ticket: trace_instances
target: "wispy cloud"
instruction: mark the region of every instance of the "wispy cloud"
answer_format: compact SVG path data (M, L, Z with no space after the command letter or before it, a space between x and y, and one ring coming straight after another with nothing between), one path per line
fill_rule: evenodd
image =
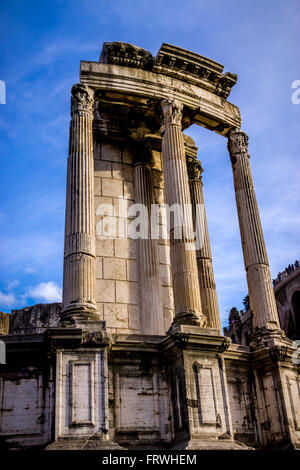
M62 298L62 289L55 282L50 281L48 282L42 282L36 286L32 287L27 290L27 297L31 298L37 301L48 302L60 302Z
M9 293L8 294L1 291L0 292L0 306L2 306L2 308L12 307L16 302L16 299L14 295L15 294Z
M56 282L52 281L41 282L35 285L25 288L25 291L21 291L16 288L20 285L19 281L16 281L8 283L6 291L0 291L0 310L8 310L12 309L21 308L33 302L40 303L44 303L61 302L62 298L62 289Z
M65 58L69 54L79 53L98 52L99 46L93 42L83 42L78 38L71 38L67 39L63 37L61 39L57 38L49 44L46 45L42 51L32 58L31 65L48 65L56 61L60 58Z

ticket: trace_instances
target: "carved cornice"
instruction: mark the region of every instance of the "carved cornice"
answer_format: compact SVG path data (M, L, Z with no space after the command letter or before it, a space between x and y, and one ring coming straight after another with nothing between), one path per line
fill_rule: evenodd
M284 346L275 346L271 348L270 347L269 352L270 356L272 361L276 363L277 362L281 361L285 361L288 355L288 347Z
M232 88L235 84L237 80L237 75L229 72L223 74L223 65L200 55L169 44L163 43L154 61L153 71L183 79L188 82L199 85L201 81L201 87L208 89L214 93L224 98L228 97Z
M109 64L113 64L121 66L126 66L150 70L152 69L154 61L152 54L148 51L142 48L129 43L121 42L104 42L103 45L99 61L100 63Z
M184 350L187 348L190 336L190 334L188 333L175 332L172 336L174 343L179 349Z
M94 90L84 84L78 83L73 86L71 92L71 115L75 114L75 113L83 111L93 115L94 107Z
M182 116L182 111L183 107L182 103L177 100L173 99L164 99L161 104L163 113L164 121L164 126L166 127L170 125L174 125L181 126Z
M143 69L178 78L185 81L202 87L226 99L237 80L237 75L229 72L223 74L223 65L200 55L169 44L163 43L155 57L148 51L135 45L123 42L104 42L99 61L101 63Z
M200 161L199 161L192 157L186 157L188 176L190 181L195 181L202 182L202 177L203 169L201 165Z
M112 338L111 337L106 331L102 331L98 330L99 331L88 331L82 332L82 345L85 347L93 347L106 346L110 347L112 342Z

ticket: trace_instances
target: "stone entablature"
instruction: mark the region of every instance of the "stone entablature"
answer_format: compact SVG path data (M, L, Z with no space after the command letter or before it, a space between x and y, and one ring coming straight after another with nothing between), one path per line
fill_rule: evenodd
M156 121L159 128L160 114L159 108L161 100L172 97L180 101L184 107L183 124L187 127L194 122L226 136L231 128L240 127L241 122L239 109L225 99L229 94L230 89L236 81L237 77L233 74L222 74L223 66L201 56L167 44L163 44L158 54L160 63L153 62L153 68L144 65L150 60L145 50L123 43L111 43L105 45L99 62L93 62L81 61L80 80L97 92L95 98L99 97L102 105L123 107L127 113L130 109L143 111L146 117L149 113ZM185 71L184 65L179 66L183 61L183 55L190 64ZM172 51L172 57L178 57L175 61L164 59ZM202 77L189 72L193 64L192 69L202 73Z
M208 90L224 98L228 97L232 88L235 84L237 80L237 75L229 72L223 73L224 66L212 60L200 55L166 43L163 43L155 57L148 51L134 45L122 42L113 42L109 43L104 43L99 62L105 64L110 64L128 67L138 68L177 78L186 82L191 83Z
M223 73L224 66L210 59L175 46L169 44L163 43L156 56L153 67L153 71L163 74L175 77L208 90L224 98L228 98L232 87L236 84L237 79L237 75L229 72Z
M135 45L123 42L105 42L103 45L100 57L98 62L105 64L113 64L121 66L139 68L147 70L153 69L154 59L152 55L149 51Z

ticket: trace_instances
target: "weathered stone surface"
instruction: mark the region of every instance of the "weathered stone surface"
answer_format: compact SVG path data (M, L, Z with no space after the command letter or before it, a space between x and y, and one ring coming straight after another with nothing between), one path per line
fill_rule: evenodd
M134 282L124 281L116 281L116 298L117 302L123 302L129 304L138 304L139 300L139 290L138 283Z
M105 42L102 49L101 54L99 59L100 63L108 63L115 64L128 67L129 66L139 68L150 68L153 64L153 58L151 53L146 50L139 47L135 45L123 42Z
M0 310L0 334L8 334L9 330L10 316L8 313L2 312Z
M122 42L114 42L110 43L104 43L99 62L105 64L113 64L121 66L139 68L146 70L152 70L158 73L175 77L198 86L202 88L207 89L227 99L232 87L237 82L237 75L230 73L222 74L224 66L212 60L202 56L172 45L164 43L159 50L155 58L152 57L151 53L141 48L134 45Z
M6 448L23 449L43 446L49 442L53 434L54 403L53 398L55 377L53 365L45 353L45 344L43 334L30 334L22 333L19 327L20 334L11 334L0 338L6 342L6 364L0 365L0 400L1 404L0 411L0 444L1 450Z
M136 241L127 238L125 239L119 238L121 239L116 239L114 240L115 244L115 256L121 258L136 259L137 255Z
M97 294L97 301L102 302L110 302L115 301L116 297L115 290L115 281L111 280L98 279L96 280L97 286L96 290Z
M94 351L86 351L66 352L62 350L57 350L56 395L56 410L55 439L68 438L82 438L85 436L97 435L98 440L104 439L108 429L107 402L107 367L105 357L105 350L96 350Z
M107 178L102 180L102 196L115 197L123 197L123 185L122 181L118 180L110 179Z
M101 144L101 159L113 162L121 162L122 160L122 156L121 149L116 145L104 142L102 143Z
M237 80L237 75L228 72L224 74L222 72L224 67L220 64L210 59L172 45L164 43L161 47L157 54L153 68L154 71L175 77L209 90L225 98L229 96L232 86L234 86Z
M112 258L104 258L103 261L103 275L104 279L126 280L126 260L122 259Z
M57 327L62 317L62 312L63 308L61 303L53 303L51 304L38 304L18 310L12 310L10 318L10 323L9 334L15 334L42 333L48 328Z

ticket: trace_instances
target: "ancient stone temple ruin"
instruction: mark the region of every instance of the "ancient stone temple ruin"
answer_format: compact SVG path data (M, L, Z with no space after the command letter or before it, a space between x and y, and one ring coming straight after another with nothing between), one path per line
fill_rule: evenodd
M0 336L6 347L6 364L1 365L0 393L1 405L0 432L3 445L12 448L40 446L49 449L200 449L293 448L300 446L300 385L297 352L280 327L265 245L251 173L247 136L241 129L240 110L227 99L238 76L223 70L223 65L202 56L168 44L163 44L154 58L149 52L129 43L104 43L99 62L81 61L80 82L72 87L70 137L67 178L63 296L63 304L27 310L23 323L17 310L12 317L8 334ZM192 124L197 124L222 135L229 151L228 162L232 167L237 208L253 323L253 330L250 347L234 344L222 334L202 189L202 168L194 142L186 133ZM166 207L191 207L179 224L175 216L166 217ZM199 224L201 243L196 244L190 237ZM129 231L136 222L136 216L139 221L139 237ZM157 225L153 224L153 212L158 206Z

